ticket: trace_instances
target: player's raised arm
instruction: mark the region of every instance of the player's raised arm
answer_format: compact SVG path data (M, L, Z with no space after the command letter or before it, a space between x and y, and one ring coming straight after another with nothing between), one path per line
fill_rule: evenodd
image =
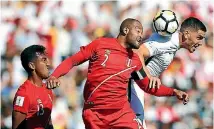
M150 53L148 48L146 48L144 44L142 44L139 49L135 51L138 55L141 61L143 68L149 78L151 76L148 70L145 65L145 59L149 58L150 57Z
M100 40L94 40L96 41L92 41L89 45L81 47L80 50L80 51L64 60L54 71L51 75L47 81L47 86L50 90L51 89L58 87L60 84L60 80L59 82L58 78L68 73L73 67L78 65L88 60L95 54L95 50L98 45L99 41Z
M142 70L132 73L132 77L141 89L150 94L153 95L160 97L163 96L176 96L179 100L183 100L184 105L185 103L186 105L189 100L189 98L188 94L182 91L175 89L171 88L161 84L159 88L160 89L154 88L149 88L149 81L150 81L148 77L144 76L146 75L144 71Z
M152 76L149 71L145 64L145 60L143 60L149 58L152 53L150 49L143 44L142 44L139 49L135 51L138 55L140 59L142 64L142 68L145 72L147 76L150 80L149 85L150 88L159 88L161 84L161 82L159 78L157 77Z

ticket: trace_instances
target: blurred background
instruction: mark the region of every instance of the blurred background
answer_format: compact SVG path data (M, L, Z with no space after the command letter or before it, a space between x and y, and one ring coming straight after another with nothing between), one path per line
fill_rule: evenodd
M18 88L25 80L27 76L21 65L20 58L20 53L24 48L33 44L39 44L44 45L47 49L53 70L62 61L67 57L77 52L82 45L87 45L91 41L99 37L116 37L121 23L125 18L130 17L138 19L142 22L144 29L144 39L147 39L154 31L152 27L152 20L155 14L161 9L169 9L175 12L180 23L186 18L192 16L199 18L204 22L208 30L206 34L205 44L193 54L188 53L184 48L178 51L174 60L165 72L161 75L162 83L172 87L184 90L188 92L190 96L190 102L185 106L174 98L156 97L146 94L145 97L145 117L148 129L213 129L213 75L214 71L213 50L213 2L204 0L198 1L171 1L167 0L163 1L158 0L146 1L131 0L109 1L84 1L80 0L76 1L38 1L1 1L1 21L0 25L1 31L0 35L1 67L1 129L10 129L12 124L11 116L12 106L12 102L14 95ZM63 79L62 86L54 91L55 95L54 104L52 112L52 119L55 129L84 129L84 125L81 118L83 100L82 95L82 91L86 80L87 70L87 63L73 69Z

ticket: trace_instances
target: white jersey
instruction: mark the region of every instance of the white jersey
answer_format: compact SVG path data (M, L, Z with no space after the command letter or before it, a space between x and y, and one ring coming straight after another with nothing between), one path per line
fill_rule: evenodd
M148 49L150 53L150 58L146 60L146 66L152 76L159 76L169 65L172 61L174 57L176 52L179 48L179 37L178 33L174 33L171 37L168 37L162 36L156 33L153 33L150 37L144 44ZM131 91L131 101L130 101L132 109L134 110L139 119L141 119L144 124L143 124L145 129L146 129L144 118L144 92L134 83L134 85L132 82Z
M151 75L155 76L159 76L169 65L172 61L174 57L176 52L179 48L179 37L178 33L174 33L171 37L162 36L156 33L153 33L151 36L144 44L148 49L150 53L150 58L146 61L146 65Z

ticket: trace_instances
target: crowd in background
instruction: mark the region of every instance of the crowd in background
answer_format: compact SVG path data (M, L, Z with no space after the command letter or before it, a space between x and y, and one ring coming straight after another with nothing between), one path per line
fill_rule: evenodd
M0 25L1 31L0 35L1 67L1 129L10 129L12 124L12 119L11 114L13 97L18 88L26 79L27 75L21 65L20 58L20 53L24 48L33 44L38 44L43 45L47 48L48 56L51 61L52 71L62 61L69 56L77 52L80 46L86 45L96 38L103 37L116 37L121 23L124 19L130 17L138 19L143 23L144 39L147 39L154 31L152 25L153 18L157 12L162 9L169 9L175 12L180 23L186 18L192 16L201 19L205 24L208 30L203 46L196 51L195 53L191 54L184 49L178 51L174 60L165 72L161 76L162 83L168 86L184 90L188 92L190 96L190 101L187 105L183 105L182 102L173 97L168 98L164 97L158 98L145 93L145 117L148 129L213 129L213 75L214 71L213 50L213 2L204 0L202 1L171 1L167 0L163 1L158 0L150 1L129 0L111 1L86 1L78 0L75 1L1 1L1 21ZM52 122L55 129L84 129L84 125L82 121L82 106L83 98L82 93L87 74L87 62L73 69L67 75L62 78L61 87L54 90L55 95L52 113Z

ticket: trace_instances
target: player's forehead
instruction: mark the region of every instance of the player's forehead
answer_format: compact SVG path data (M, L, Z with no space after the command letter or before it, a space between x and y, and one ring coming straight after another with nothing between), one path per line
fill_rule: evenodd
M135 29L138 29L143 30L143 27L141 23L137 21L135 21L132 23L132 27Z
M36 58L39 59L47 58L47 52L46 51L44 52L38 52L34 53L36 54Z

